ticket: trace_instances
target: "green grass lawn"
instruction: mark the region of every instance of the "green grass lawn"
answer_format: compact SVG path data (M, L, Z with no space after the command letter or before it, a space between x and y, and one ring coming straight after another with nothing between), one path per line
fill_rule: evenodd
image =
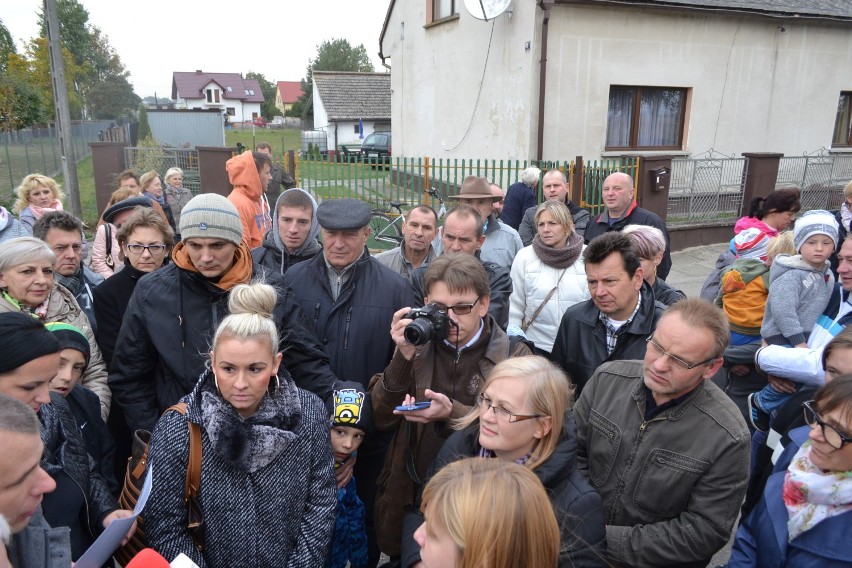
M289 150L300 151L300 130L286 129L281 129L255 128L253 133L251 128L240 129L232 128L225 131L226 143L228 147L235 147L238 142L249 148L254 148L259 142L267 142L273 147L273 155L277 158Z
M77 173L83 221L87 227L87 235L90 229L93 234L99 218L95 195L95 185L92 158L93 157L89 156L77 164ZM63 174L59 174L54 179L64 188L64 178Z

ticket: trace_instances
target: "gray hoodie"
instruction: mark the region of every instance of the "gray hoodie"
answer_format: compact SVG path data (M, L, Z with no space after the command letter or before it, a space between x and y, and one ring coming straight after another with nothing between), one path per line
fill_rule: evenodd
M827 260L822 270L816 269L802 259L801 255L778 255L774 260L770 270L770 283L765 312L760 334L770 345L785 345L794 346L800 343L805 343L817 320L825 309L830 299L835 283L833 274L830 270L830 264Z
M290 266L299 262L313 258L323 249L317 239L320 228L316 217L317 203L313 196L308 192L300 188L291 188L282 193L276 201L272 216L272 230L266 233L261 246L252 250L252 255L254 262L266 268L276 271L283 275ZM281 238L279 231L278 212L280 204L285 195L292 191L302 192L310 198L313 210L310 230L307 237L302 245L292 252L288 251Z

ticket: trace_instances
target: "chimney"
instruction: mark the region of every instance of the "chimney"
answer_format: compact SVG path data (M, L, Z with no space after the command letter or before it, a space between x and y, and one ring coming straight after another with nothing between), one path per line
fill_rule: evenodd
M198 69L200 70L196 70L196 74L199 75L203 74L202 73L202 70Z

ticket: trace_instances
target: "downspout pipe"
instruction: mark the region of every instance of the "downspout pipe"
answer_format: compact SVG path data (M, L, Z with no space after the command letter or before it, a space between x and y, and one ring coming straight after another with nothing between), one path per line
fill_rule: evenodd
M545 96L547 65L549 21L552 7L555 0L539 0L538 5L543 10L543 15L541 33L541 52L539 78L538 122L537 127L537 137L536 160L540 162L543 158L543 143L545 119Z

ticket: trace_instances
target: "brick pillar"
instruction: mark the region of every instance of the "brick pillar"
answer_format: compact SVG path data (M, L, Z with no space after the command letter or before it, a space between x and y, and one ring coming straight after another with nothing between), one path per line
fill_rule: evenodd
M128 142L90 142L92 157L96 196L96 201L98 212L104 211L112 193L116 188L115 175L126 169L124 148L128 147Z
M766 197L774 191L779 170L780 158L785 155L781 153L741 153L747 160L744 173L745 179L744 193L740 215L744 216L748 214L749 205L755 197Z
M578 206L582 206L582 202L584 187L584 178L583 171L584 165L582 156L576 156L575 159L573 173L569 172L568 178L569 184L569 197L572 203Z
M639 161L639 169L637 178L634 182L637 189L637 202L640 207L656 213L664 222L667 218L669 191L669 184L659 188L651 177L651 171L665 166L671 173L672 156L653 156L651 157L641 157Z
M230 183L229 179L225 166L226 162L233 156L237 149L232 148L217 147L197 147L199 159L199 168L201 193L216 193L227 197L233 188Z

